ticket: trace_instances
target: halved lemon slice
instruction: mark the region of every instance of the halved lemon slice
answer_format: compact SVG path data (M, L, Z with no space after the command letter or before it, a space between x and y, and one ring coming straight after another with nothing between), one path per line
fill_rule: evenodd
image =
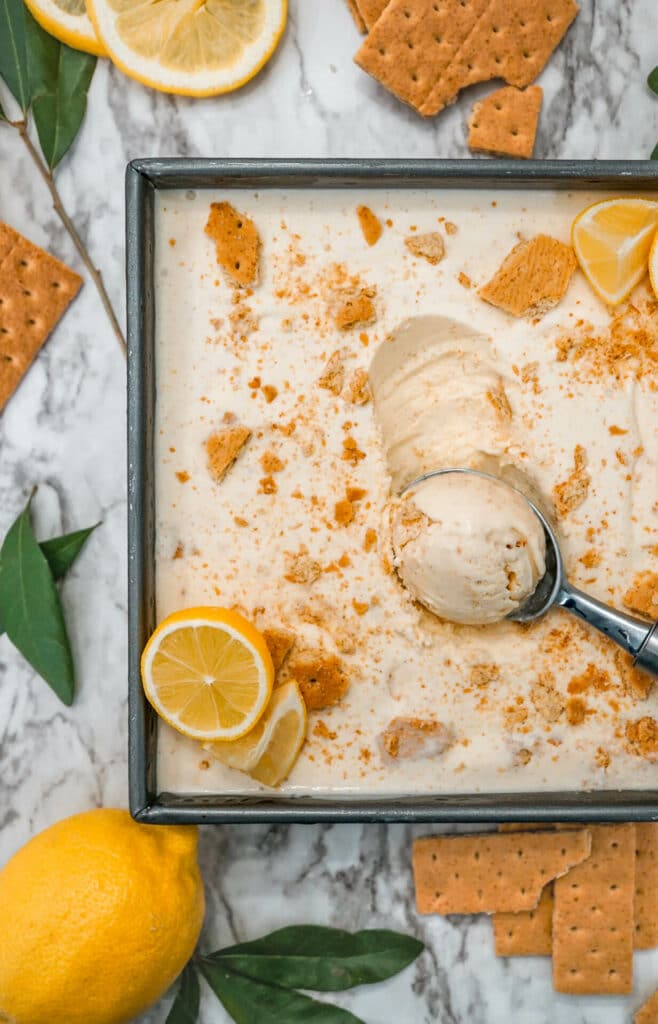
M88 15L85 0L25 0L26 5L35 19L45 31L70 47L98 56L107 56L107 51L99 39Z
M305 704L297 683L288 682L275 689L268 708L256 726L243 738L230 742L203 743L205 748L218 760L230 767L247 773L267 786L275 787L287 777L298 756L306 736L307 722L307 713Z
M195 96L209 96L236 89L254 76L274 52L285 26L288 0L89 0L89 10L94 26L116 65L129 76L152 88L171 93Z
M658 298L658 230L653 239L649 255L648 262L651 285L655 296Z
M572 243L581 268L597 294L608 304L615 305L623 301L646 273L648 254L658 221L658 203L635 197L621 197L595 203L584 210L575 219L572 226Z
M146 696L158 714L177 730L188 736L203 740L235 740L253 728L267 707L272 690L274 675L272 660L264 639L255 627L238 613L224 608L197 607L172 614L159 625L150 638L143 652L141 664L143 684Z

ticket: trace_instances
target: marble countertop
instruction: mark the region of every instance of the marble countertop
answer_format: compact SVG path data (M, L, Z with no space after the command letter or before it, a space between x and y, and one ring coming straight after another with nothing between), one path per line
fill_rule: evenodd
M24 503L32 483L40 484L35 511L42 535L103 520L63 590L79 676L76 706L66 710L1 637L0 642L0 864L36 831L68 814L98 805L127 805L126 623L125 363L89 282L0 419L0 534L4 533ZM370 1024L459 1024L549 1024L621 1024L658 984L658 953L638 954L633 998L572 999L553 994L548 959L496 960L487 918L417 918L413 906L410 855L411 836L432 830L399 826L207 827L202 833L201 856L208 897L207 925L201 945L207 950L293 922L308 921L352 928L389 926L416 933L429 949L413 968L384 986L347 996L341 1001ZM359 38L343 0L292 0L289 25L281 47L264 72L237 95L202 101L177 99L147 91L101 60L94 76L85 124L75 149L57 174L62 194L102 273L120 316L124 317L123 170L129 158L152 155L442 157L466 156L465 123L470 104L488 88L478 86L435 120L424 121L383 91L351 63ZM645 86L646 73L657 63L658 13L655 0L581 0L582 12L540 80L545 92L536 157L647 158L658 139L658 103ZM0 126L0 217L77 268L78 261L49 204L47 193L14 133ZM205 996L200 1020L207 1024L229 1020L213 997ZM165 1003L140 1019L143 1024L165 1021Z

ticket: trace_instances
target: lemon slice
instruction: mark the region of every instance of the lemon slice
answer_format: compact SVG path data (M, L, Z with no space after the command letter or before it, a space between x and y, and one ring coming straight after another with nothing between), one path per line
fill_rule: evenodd
M218 760L230 767L243 771L267 786L275 787L287 777L298 756L306 736L307 713L305 704L298 686L295 682L289 682L275 689L266 712L249 734L233 742L205 743L204 747Z
M658 299L658 231L654 236L651 246L648 261L650 280L654 294Z
M89 11L96 30L115 64L129 76L152 88L171 93L195 96L209 96L236 89L254 76L274 52L285 26L288 0L89 0Z
M143 652L141 666L145 694L157 713L173 727L188 736L201 740L236 739L251 730L267 707L273 686L274 668L264 638L252 624L231 609L200 607L177 612L165 619L152 634Z
M85 0L25 0L26 5L35 19L45 31L70 47L98 56L107 56L107 52L97 35L87 12Z
M607 304L616 305L625 299L646 272L649 251L658 221L658 203L635 197L622 197L595 203L584 210L575 219L572 226L572 243L581 268L595 291Z

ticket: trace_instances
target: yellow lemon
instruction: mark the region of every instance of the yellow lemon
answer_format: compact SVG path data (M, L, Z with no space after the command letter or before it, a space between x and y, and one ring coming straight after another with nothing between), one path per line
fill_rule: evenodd
M146 696L159 715L180 732L200 740L237 739L253 728L268 704L273 687L274 667L264 638L250 622L233 610L214 607L198 607L173 613L157 627L146 645L142 658L142 679Z
M114 62L124 73L145 85L165 92L195 96L209 96L233 90L249 81L264 65L276 48L285 26L287 14L287 0L89 0L89 12L96 31Z
M196 827L148 826L136 823L125 810L99 809L70 817L36 835L0 870L0 903L4 925L0 954L0 1016L20 1024L123 1024L141 1013L166 991L191 957L201 929L204 912L203 886L196 859L197 833Z
M572 243L581 268L595 291L607 304L616 305L623 301L646 273L649 250L658 224L658 203L638 197L622 197L594 203L579 214L572 223Z
M98 56L107 56L107 51L99 39L88 16L85 0L25 0L26 5L37 22L50 34L60 41L73 48Z
M209 743L202 744L215 758L230 767L247 773L267 786L275 787L287 777L298 756L306 736L307 720L306 706L298 686L294 681L279 686L274 692L268 708L255 727L244 737L231 742Z
M651 247L648 260L649 272L651 285L655 296L658 298L658 231L654 236Z

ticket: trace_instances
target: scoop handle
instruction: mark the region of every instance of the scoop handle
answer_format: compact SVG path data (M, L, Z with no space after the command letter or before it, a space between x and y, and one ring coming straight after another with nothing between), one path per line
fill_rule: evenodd
M658 677L658 621L652 624L612 608L564 581L556 600L556 603L612 640L625 651L633 656L635 665Z

